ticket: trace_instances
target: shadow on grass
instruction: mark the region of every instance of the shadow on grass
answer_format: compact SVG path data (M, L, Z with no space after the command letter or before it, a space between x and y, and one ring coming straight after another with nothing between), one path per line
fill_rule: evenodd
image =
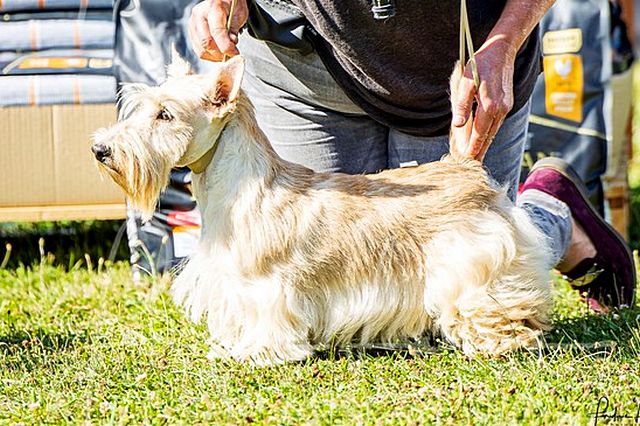
M330 345L318 348L314 352L314 358L324 360L336 360L344 358L352 358L356 359L374 357L387 357L392 356L406 359L418 356L432 355L456 349L454 347L432 335L426 336L418 340L394 343L372 343L364 345L353 345L338 348Z
M559 350L566 352L588 353L606 355L616 352L626 355L640 356L640 307L634 307L613 312L607 315L600 315L589 313L579 316L554 320L552 330L544 335L544 345L540 348L543 354ZM317 349L314 353L314 359L335 361L343 358L354 359L388 357L406 359L417 357L437 355L459 350L438 338L434 337L427 337L418 341L406 342L401 342L394 344L372 344L342 348L337 348L329 346Z
M77 332L55 332L38 329L33 331L23 330L10 330L8 333L0 334L0 353L8 353L39 351L54 352L65 351L86 343L90 341L90 337L86 331Z
M610 347L625 354L640 355L640 312L640 308L634 307L616 311L606 315L601 315L590 313L580 316L558 319L554 321L552 331L546 334L545 339L551 345L556 344L563 348L571 349L573 345L578 350L603 348Z

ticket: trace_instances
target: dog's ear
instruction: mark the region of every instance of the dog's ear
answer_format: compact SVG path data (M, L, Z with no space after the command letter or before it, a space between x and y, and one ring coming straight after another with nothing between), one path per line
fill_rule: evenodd
M240 56L235 56L229 60L220 64L220 70L211 91L209 95L209 107L214 116L219 118L234 110L236 105L241 85L244 69L244 59Z
M190 64L184 59L180 55L175 47L175 44L172 44L171 49L171 62L167 68L167 75L174 78L178 77L182 77L193 74Z

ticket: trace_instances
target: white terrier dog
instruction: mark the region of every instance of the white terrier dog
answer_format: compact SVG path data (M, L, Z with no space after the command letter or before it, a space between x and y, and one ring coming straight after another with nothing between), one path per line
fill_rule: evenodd
M175 279L172 290L176 302L186 308L195 322L205 315L212 340L213 354L259 364L271 364L303 359L311 354L316 345L399 341L437 332L469 354L499 355L506 351L532 345L547 324L550 303L548 251L544 239L528 218L490 179L480 163L453 156L414 168L390 170L371 175L317 173L279 158L256 123L252 106L240 88L245 63L240 56L220 64L213 75L193 75L185 62L176 57L169 68L169 79L159 87L130 86L123 106L127 119L96 133L92 149L101 166L127 193L136 207L150 217L160 192L166 184L171 167L188 165L193 171L193 187L204 221L200 246Z

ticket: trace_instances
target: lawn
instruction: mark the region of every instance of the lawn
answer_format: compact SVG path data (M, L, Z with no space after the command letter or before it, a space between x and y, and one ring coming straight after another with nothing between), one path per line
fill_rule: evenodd
M469 358L443 344L433 350L337 353L328 350L302 363L270 368L257 368L232 362L207 360L206 328L189 323L170 300L168 278L133 282L127 262L99 260L107 257L104 240L111 238L118 224L93 224L90 230L67 224L67 249L60 249L60 232L50 232L50 226L29 228L47 236L47 251L33 241L20 248L21 240L7 234L14 247L11 259L3 263L4 247L0 251L0 293L0 424L252 424L545 424L595 424L595 412L620 418L599 417L597 424L632 424L640 407L640 309L636 307L602 316L590 314L567 284L556 278L554 325L537 351L515 353L501 359ZM634 212L640 211L640 173L633 172ZM103 240L101 250L86 242ZM631 235L640 235L636 222ZM113 250L115 260L126 257ZM87 257L77 253L86 249Z
M609 398L609 411L635 416L640 389L640 335L638 331L639 308L603 316L590 315L562 281L556 287L555 331L549 333L540 351L516 353L500 360L467 359L459 352L443 345L433 352L357 353L322 353L306 362L271 368L256 368L234 362L207 361L206 329L188 322L170 300L167 279L132 282L129 266L123 262L112 264L78 263L69 271L45 258L32 266L0 271L0 422L9 424L68 423L176 424L217 423L327 424L484 423L578 424L591 422L599 401Z

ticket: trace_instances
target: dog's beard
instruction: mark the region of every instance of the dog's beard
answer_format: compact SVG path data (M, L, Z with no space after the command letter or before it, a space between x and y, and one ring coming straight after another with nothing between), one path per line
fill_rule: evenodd
M170 172L175 162L176 153L172 152L162 153L149 148L147 143L142 140L133 132L127 132L125 143L117 143L112 145L113 155L105 163L101 163L102 168L127 194L132 207L140 212L144 221L151 219L161 192L168 184Z

